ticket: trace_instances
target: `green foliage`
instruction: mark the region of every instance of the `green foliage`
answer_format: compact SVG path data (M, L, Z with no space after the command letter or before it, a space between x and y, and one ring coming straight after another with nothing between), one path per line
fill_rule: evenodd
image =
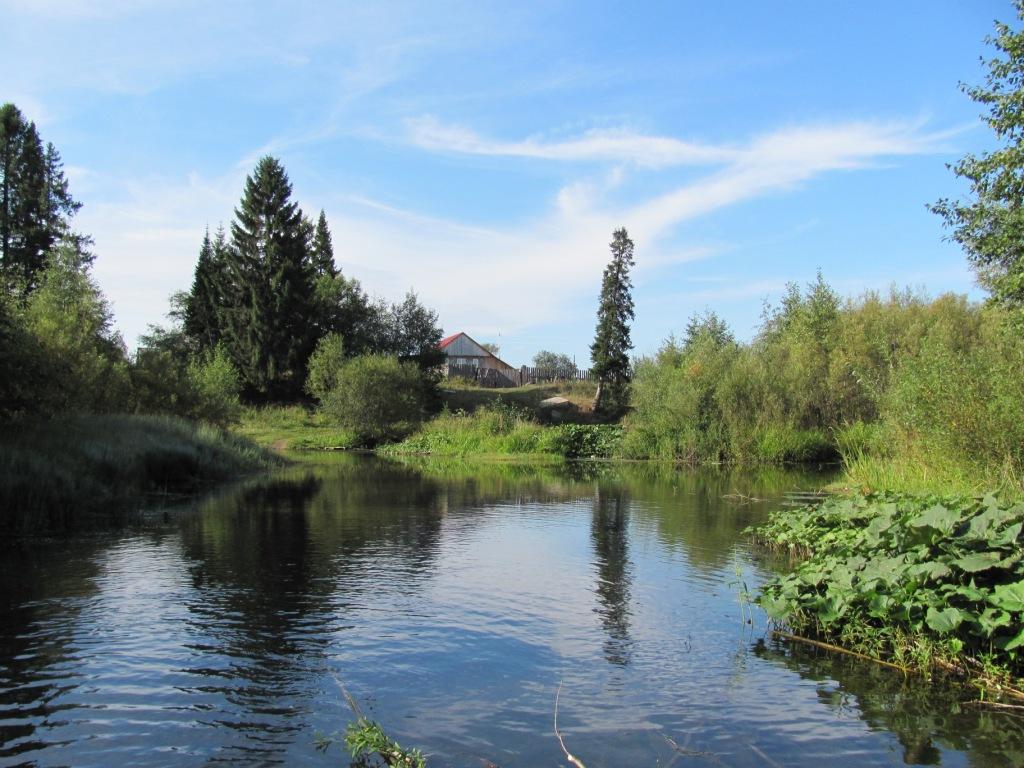
M536 456L570 458L607 458L616 454L622 435L621 427L613 425L565 424L554 426L543 426L536 419L532 411L516 404L501 401L477 408L472 412L446 410L423 426L419 431L402 442L384 449L388 453L424 453L445 456Z
M123 410L129 398L130 382L126 352L119 336L111 330L112 319L108 304L97 286L81 267L80 255L76 248L64 244L53 253L36 289L29 298L25 311L25 328L32 336L45 357L60 368L52 380L41 383L40 399L58 404L59 409L98 412Z
M7 103L0 106L0 269L7 289L27 293L35 289L49 253L60 241L79 246L84 264L92 259L85 251L88 239L71 234L69 220L82 206L70 196L60 155L51 143L44 146L34 123L26 119L14 104Z
M205 235L196 267L191 291L184 300L183 315L183 332L196 343L200 349L207 350L216 346L223 338L225 321L224 312L231 293L228 270L228 248L225 232L221 226L212 242L207 231Z
M449 456L526 454L545 454L542 443L546 429L536 422L528 410L512 404L499 402L479 408L471 413L461 411L452 412L446 410L430 421L425 423L419 431L402 442L386 448L385 452L400 453L426 453Z
M653 457L693 463L770 463L833 460L842 454L854 483L864 480L852 470L900 462L932 467L932 476L968 473L1018 485L1021 436L1021 378L1012 374L1022 366L1022 348L1008 318L968 303L964 297L945 295L932 301L912 292L871 293L842 303L820 275L803 290L791 284L778 308L767 307L759 334L752 344L735 344L728 329L711 314L692 317L683 343L670 337L654 358L638 361L622 452L629 457Z
M325 212L321 209L316 226L311 247L311 260L314 272L319 277L335 277L339 274L334 261L334 252L331 234L326 217Z
M331 391L337 387L340 372L346 360L343 339L340 334L330 333L320 339L309 361L306 385L306 392L320 403L324 402Z
M623 227L615 231L610 246L612 257L603 274L594 341L591 346L592 369L599 382L594 410L603 415L614 415L621 412L627 404L628 386L631 376L629 353L632 348L629 323L634 319L634 305L631 292L633 286L628 272L634 264L634 244Z
M191 411L188 415L196 419L224 426L237 420L239 416L241 407L239 397L240 386L238 373L223 347L219 346L196 357L188 364L187 377L193 396L194 403Z
M608 458L617 454L622 438L622 428L616 425L572 424L563 424L551 428L551 437L541 442L545 447L550 446L554 453L567 458Z
M323 412L342 426L354 431L365 444L372 445L385 441L400 439L415 429L422 420L427 400L427 385L419 368L413 363L382 355L368 355L350 359L338 370L336 386L322 400Z
M350 723L346 729L345 742L354 761L364 757L379 756L387 766L395 768L426 768L426 760L419 749L405 749L396 741L390 738L379 724L361 716L357 721Z
M540 377L549 379L568 378L576 373L577 368L573 360L569 355L543 350L535 355L532 362Z
M51 414L61 406L64 398L54 382L60 380L63 372L56 362L43 353L36 339L27 328L23 314L13 302L0 292L0 371L4 372L0 379L0 419L5 421L33 414Z
M755 533L758 539L771 546L807 556L792 572L767 583L759 600L771 618L783 622L797 632L824 637L878 656L892 657L903 664L915 661L907 656L916 637L926 641L916 645L943 656L978 658L1019 675L1024 671L1024 631L1024 553L1021 546L1024 523L1024 505L1001 503L990 495L982 500L959 497L881 495L832 498L818 506L777 511Z
M297 405L243 408L239 421L231 430L259 445L279 451L297 450L304 451L318 451L335 450L358 447L359 440L355 432L341 428L323 413Z
M996 22L996 36L986 39L997 50L997 56L988 62L989 71L984 86L961 86L970 98L988 109L983 119L994 133L999 148L979 155L968 154L952 167L955 174L969 182L973 199L966 201L940 200L932 208L952 231L951 237L963 247L977 272L980 282L988 288L996 301L1014 307L1024 306L1024 259L1021 254L1024 241L1024 211L1020 204L1024 191L1024 119L1020 104L1024 95L1024 31ZM1015 1L1018 19L1024 19L1024 1Z
M297 204L291 200L292 188L282 164L272 157L263 157L246 181L243 196L231 227L231 245L226 252L222 340L241 376L244 391L251 400L292 400L301 393L306 377L305 366L316 339L314 275L309 259L309 229Z

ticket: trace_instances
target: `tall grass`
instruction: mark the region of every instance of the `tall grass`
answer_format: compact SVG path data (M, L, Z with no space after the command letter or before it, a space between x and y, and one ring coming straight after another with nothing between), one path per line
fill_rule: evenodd
M521 456L573 458L578 457L608 457L616 451L621 432L618 427L610 425L565 424L557 426L545 426L538 423L529 411L512 405L499 404L480 408L470 413L444 411L434 419L424 424L419 432L399 443L377 449L385 453L426 453L442 456Z
M193 494L231 477L280 464L281 459L245 440L217 428L168 416L70 415L50 420L5 425L0 441L0 528L6 532L56 530L112 518L131 509L157 505L171 497Z

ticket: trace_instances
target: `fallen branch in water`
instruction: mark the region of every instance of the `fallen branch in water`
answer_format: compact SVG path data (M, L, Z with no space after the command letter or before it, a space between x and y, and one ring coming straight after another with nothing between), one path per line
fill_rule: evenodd
M1010 704L986 700L974 700L963 703L966 706L987 707L1024 712L1024 706L1020 705Z
M338 676L332 673L349 707L357 719L346 728L344 739L353 759L368 754L376 754L391 768L426 768L426 760L421 751L417 749L406 749L389 737L378 723L367 718L361 711L357 703ZM319 745L324 749L330 742L325 740Z
M877 664L900 671L906 674L912 671L908 668L891 662L886 661L855 651L821 641L815 640L801 636L787 633L776 630L771 630L773 635L787 640L799 642L816 647L831 651L849 655L862 660L870 661Z
M749 496L738 492L722 495L722 499L733 501L733 500L738 501L743 504L749 504L763 501L763 499Z
M556 695L554 711L554 732L569 763L579 768L586 768L583 762L571 754L567 749L563 738L558 728L557 721L560 692L562 685L562 681L560 680Z

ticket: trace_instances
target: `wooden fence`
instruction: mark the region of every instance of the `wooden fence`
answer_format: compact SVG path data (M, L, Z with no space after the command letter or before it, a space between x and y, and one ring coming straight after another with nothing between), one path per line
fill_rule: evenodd
M547 368L540 368L524 366L517 370L499 370L467 365L455 365L449 364L446 368L446 375L450 378L460 378L476 382L479 386L490 387L515 387L531 384L564 381L595 381L596 378L590 369L578 369L557 371Z

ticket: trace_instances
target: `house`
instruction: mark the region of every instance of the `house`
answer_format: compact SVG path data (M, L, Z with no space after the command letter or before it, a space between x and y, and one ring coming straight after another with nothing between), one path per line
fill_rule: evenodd
M461 332L447 337L440 342L439 347L446 354L445 375L456 375L475 378L482 382L492 383L496 386L508 386L517 384L519 372L483 347L464 332Z

